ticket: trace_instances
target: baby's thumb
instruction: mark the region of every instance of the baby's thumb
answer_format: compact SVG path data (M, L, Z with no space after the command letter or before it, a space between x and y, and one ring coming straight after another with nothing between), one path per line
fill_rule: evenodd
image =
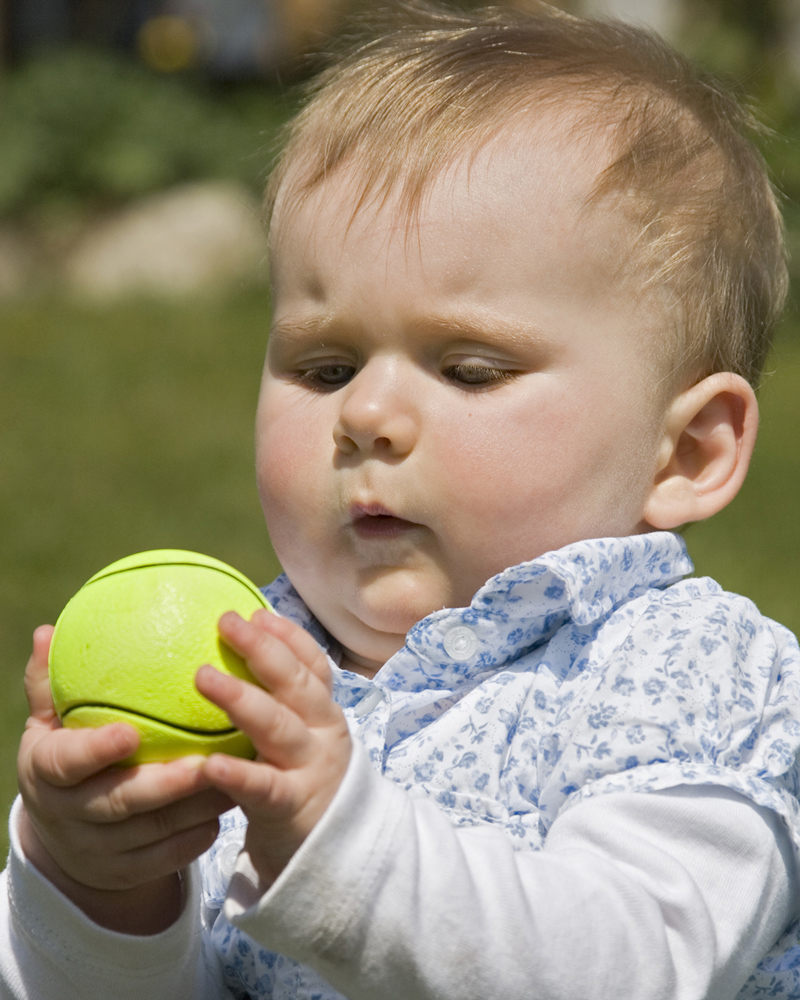
M24 685L30 711L31 717L49 725L56 716L50 688L48 666L48 654L54 626L44 625L37 628L33 635L33 650L25 671Z

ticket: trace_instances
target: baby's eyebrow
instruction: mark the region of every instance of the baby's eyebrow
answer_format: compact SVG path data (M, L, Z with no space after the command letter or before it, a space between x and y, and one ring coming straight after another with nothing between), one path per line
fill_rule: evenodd
M416 337L481 344L499 344L509 349L543 349L554 345L553 337L531 322L511 321L489 312L482 312L477 315L471 310L469 316L459 312L423 314L407 322L407 329ZM322 343L342 332L342 325L331 315L316 315L304 317L287 317L273 322L269 335L276 340L305 342L316 340Z
M270 328L270 338L274 337L287 340L298 339L306 340L312 338L324 338L333 330L333 324L329 316L313 316L304 318L287 318L283 320L273 321Z
M422 334L429 332L439 336L445 335L452 339L461 339L472 342L500 341L511 348L521 348L534 346L545 347L553 343L553 337L532 323L512 321L502 318L493 313L485 312L476 317L473 313L469 317L459 313L448 314L442 313L420 317L413 325Z

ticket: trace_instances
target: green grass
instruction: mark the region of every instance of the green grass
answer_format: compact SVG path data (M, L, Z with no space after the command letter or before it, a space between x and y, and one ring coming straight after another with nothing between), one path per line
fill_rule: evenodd
M0 306L0 641L0 811L4 816L16 790L14 759L25 716L22 675L34 626L55 618L65 602L92 573L118 557L150 547L182 547L203 551L232 563L261 584L279 571L263 526L253 475L252 426L268 320L266 293L252 289L224 301L206 300L180 305L139 302L96 310L53 299ZM765 612L800 632L800 528L797 499L800 494L800 338L788 336L762 393L762 437L747 485L734 504L711 522L692 527L686 536L700 572L716 576L725 586L751 596ZM5 828L0 825L0 848L5 854Z

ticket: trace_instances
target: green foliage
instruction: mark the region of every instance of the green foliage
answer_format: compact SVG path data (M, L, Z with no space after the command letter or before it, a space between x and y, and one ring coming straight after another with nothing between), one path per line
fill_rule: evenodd
M798 153L800 134L800 78L796 66L792 66L792 46L787 44L788 21L792 11L790 6L777 0L763 0L758 4L743 0L698 0L686 6L686 17L679 45L686 53L716 75L732 83L744 98L752 102L757 116L774 135L766 144L764 151L781 189L794 203L800 199L800 157Z
M0 79L0 216L17 213L52 202L111 203L127 200L185 180L226 177L238 179L257 189L261 188L272 136L288 110L266 87L235 92L231 95L215 94L179 79L156 76L137 63L111 53L89 49L68 49L45 53Z

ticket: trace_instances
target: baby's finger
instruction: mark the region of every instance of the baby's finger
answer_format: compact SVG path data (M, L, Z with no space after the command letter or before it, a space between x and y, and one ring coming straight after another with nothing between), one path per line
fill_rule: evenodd
M273 635L284 643L295 655L300 662L310 670L332 691L333 682L330 668L326 655L311 634L290 620L276 615L265 610L257 610L250 620L259 628Z
M86 819L101 824L109 824L152 813L171 807L174 803L201 795L210 788L204 772L205 757L194 755L163 763L147 764L129 768L107 770L83 785L73 797L75 806ZM232 803L219 801L220 808L216 814L232 807Z
M125 863L123 873L119 878L123 878L132 886L140 884L143 879L151 880L187 868L189 864L212 846L219 832L219 822L215 818L204 823L179 832L164 840L152 843L127 852L124 856ZM122 883L119 888L128 887Z
M71 858L68 874L78 882L93 889L120 890L136 888L185 868L212 846L219 832L219 820L212 819L168 837L138 846L128 851L118 852L106 842L91 845L87 851ZM47 844L57 863L63 864L64 860L59 858L57 846Z
M24 685L30 711L30 724L43 724L50 728L56 719L50 688L48 668L48 656L50 643L54 628L49 625L43 625L36 629L33 635L33 650L25 670Z
M262 759L281 768L300 767L308 758L312 743L310 731L300 718L261 688L215 670L211 665L204 665L196 674L196 683L198 691L226 712L234 726L247 733Z
M161 809L121 818L119 822L103 822L90 824L87 833L96 843L96 850L106 849L120 854L161 842L189 830L217 820L221 814L232 808L234 804L228 795L210 784L204 776L207 787L202 791L166 805Z
M259 762L255 762L220 754L213 754L207 759L206 771L213 783L248 813L269 813L279 822L292 814L296 807L292 783L287 781L279 770Z
M130 755L139 745L139 736L134 728L122 722L93 729L74 729L60 728L48 731L31 729L24 734L20 749L19 766L30 777L56 787L73 787L90 777Z
M272 633L271 626L262 617L255 622L247 622L235 613L229 613L220 618L219 629L224 640L246 660L254 676L275 698L290 709L310 725L325 725L331 721L333 705L329 688L320 678L317 672L309 668L282 639ZM318 654L324 659L321 649Z
M120 849L120 842L125 839L128 824L121 824L117 827L101 827L83 826L79 841L74 841L66 855L63 850L66 831L57 831L54 839L45 829L39 833L44 846L54 860L69 877L88 887L110 890L121 890L143 885L185 867L211 846L219 831L219 820L214 817L162 837L154 836L140 843L134 843L130 849Z

